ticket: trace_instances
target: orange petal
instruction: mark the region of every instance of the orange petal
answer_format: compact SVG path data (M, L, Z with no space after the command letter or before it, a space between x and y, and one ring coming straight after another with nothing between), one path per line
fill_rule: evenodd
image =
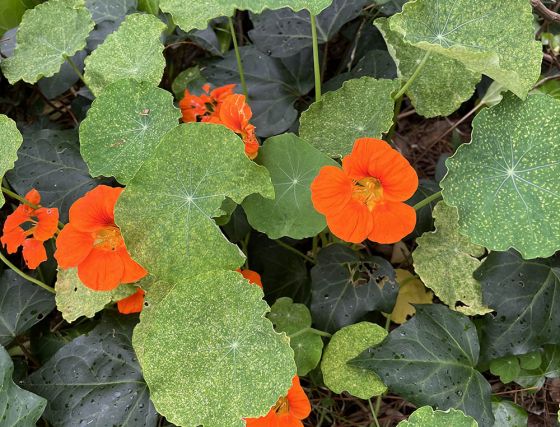
M133 294L126 298L122 299L117 302L117 307L119 312L123 314L129 314L141 312L144 304L144 297L145 293L142 289L138 288L138 290Z
M24 230L20 227L16 227L10 231L4 233L0 239L0 243L6 246L8 253L13 253L17 252L18 248L22 245L26 238Z
M281 427L281 424L279 422L279 418L274 409L271 409L267 415L261 417L255 418L249 418L245 419L246 423L246 427Z
M216 88L210 93L211 98L218 102L232 94L236 86L236 84L231 84Z
M9 215L4 223L3 229L3 233L7 233L19 228L20 225L30 220L31 216L30 217L30 212L25 205L19 205L14 211L14 212Z
M35 239L26 239L23 243L23 252L22 250L23 257L29 269L34 269L38 267L41 263L47 260L47 256L46 251L44 247L43 242Z
M39 205L41 200L41 198L40 194L37 190L32 188L25 196L25 199L30 203L35 205Z
M290 414L283 414L278 417L278 426L281 427L304 427L303 423L299 419L295 417Z
M36 216L38 220L37 225L33 229L33 234L34 238L41 241L45 241L49 239L54 235L58 228L59 213L57 208L40 208L34 211L34 216Z
M261 277L258 273L249 269L245 269L245 270L238 269L237 271L241 273L243 277L249 281L249 283L254 284L262 288L263 288Z
M91 289L99 291L107 291L115 289L121 282L124 271L124 266L121 258L116 251L107 251L94 248L86 258L78 266L78 275L83 284Z
M77 230L90 232L98 230L101 228L114 224L114 208L117 200L124 188L116 188L103 185L99 185L79 199L71 206L69 213L70 222Z
M298 375L295 375L292 380L292 386L288 392L287 398L289 405L289 414L300 420L304 419L308 417L311 411L311 406L308 398L300 384Z
M371 165L375 163L379 158L384 156L389 152L394 151L388 143L382 140L371 138L358 138L355 142L351 153L343 159L343 168L348 175L356 181L371 176L378 178L380 177L371 174Z
M118 254L122 261L124 268L124 272L121 279L121 283L133 283L139 280L147 275L147 272L142 266L132 259L127 250L125 246L117 251Z
M58 263L59 267L64 269L77 266L86 258L93 249L94 239L92 233L82 232L75 229L72 224L67 224L59 234L56 240L56 250L54 256Z
M242 134L242 136L245 146L245 152L247 156L252 160L258 155L258 151L260 147L259 143L255 134L255 127L249 123Z
M314 207L319 212L327 216L337 214L345 209L351 198L352 192L352 181L345 173L342 169L334 166L326 166L321 168L318 174L311 184L311 196Z
M385 202L377 204L372 212L374 221L373 227L368 237L371 240L380 243L388 244L397 242L401 240L413 231L416 223L416 212L413 207L401 202Z
M224 100L220 107L219 113L221 122L235 133L241 134L249 123L250 118L253 116L249 105L245 102L245 98L243 95L233 94L224 99Z
M351 199L344 209L336 214L326 216L327 224L331 232L338 237L346 242L359 243L366 239L372 229L374 222L372 214L364 204L352 199Z

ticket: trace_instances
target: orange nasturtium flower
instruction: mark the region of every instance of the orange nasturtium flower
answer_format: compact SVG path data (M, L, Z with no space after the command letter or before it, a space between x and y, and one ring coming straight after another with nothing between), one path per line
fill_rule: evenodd
M252 270L246 269L244 270L238 269L235 271L237 271L242 274L243 277L249 281L249 283L254 284L260 287L261 288L263 288L261 277L258 273Z
M117 304L118 311L122 314L129 314L141 312L144 304L144 298L145 292L139 287L136 292L128 297L125 298L118 301Z
M47 255L44 247L43 242L53 237L58 228L59 213L57 208L46 208L39 205L41 198L39 193L36 189L32 189L26 194L25 199L31 204L37 206L37 209L24 204L19 205L14 212L7 217L3 227L3 234L0 240L1 243L6 246L8 253L15 253L21 245L23 248L22 254L27 266L31 269L36 269L43 261L47 260ZM25 224L25 228L20 227Z
M311 406L309 400L300 384L297 374L292 380L292 385L286 396L280 397L276 404L274 405L266 416L255 418L250 418L246 419L246 427L303 427L302 420L308 417L311 411Z
M361 242L367 238L378 243L395 243L413 231L416 223L416 214L415 209L403 202L412 197L418 186L418 178L416 172L403 156L384 141L371 138L361 138L356 141L351 153L342 160L342 168L331 166L323 167L311 185L312 201L316 210L326 216L327 223L332 233L343 240L355 243Z
M218 114L222 103L225 98L233 94L233 91L236 85L234 84L226 85L215 89L210 92L210 84L206 84L202 87L204 92L202 95L198 96L191 94L188 90L185 90L184 96L179 103L182 114L183 122L195 122L200 118L203 122L205 117L215 114Z
M56 242L57 248L55 255L60 268L78 267L78 275L83 284L92 290L112 290L122 283L132 283L137 281L147 274L146 270L133 260L128 253L121 233L114 221L114 207L123 189L100 185L79 198L71 207L69 213L69 222L60 233Z

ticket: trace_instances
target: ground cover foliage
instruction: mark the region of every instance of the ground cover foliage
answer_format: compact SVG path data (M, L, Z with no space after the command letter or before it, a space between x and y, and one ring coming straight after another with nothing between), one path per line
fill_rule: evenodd
M558 424L560 382L560 2L533 0L194 0L4 0L0 6L0 426L8 426L334 426L550 426Z

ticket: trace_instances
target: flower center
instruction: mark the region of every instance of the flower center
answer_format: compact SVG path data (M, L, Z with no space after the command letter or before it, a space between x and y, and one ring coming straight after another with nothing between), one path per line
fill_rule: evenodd
M355 183L352 190L352 197L356 200L366 205L371 212L374 209L375 205L383 199L383 188L381 182L377 178L371 177L367 177L369 178L364 178L356 182Z
M274 407L275 412L280 415L289 413L289 403L287 397L280 397Z
M125 245L121 235L119 228L115 226L109 226L94 232L94 247L104 250L109 251L114 251Z

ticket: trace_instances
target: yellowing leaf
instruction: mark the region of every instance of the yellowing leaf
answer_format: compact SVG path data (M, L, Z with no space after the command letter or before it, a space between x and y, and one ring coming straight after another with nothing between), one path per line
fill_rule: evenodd
M412 304L428 304L432 303L433 297L433 293L425 287L421 280L406 270L400 269L395 269L396 273L397 281L400 287L395 306L391 315L391 321L400 324L406 322L408 316L414 315L416 311Z

